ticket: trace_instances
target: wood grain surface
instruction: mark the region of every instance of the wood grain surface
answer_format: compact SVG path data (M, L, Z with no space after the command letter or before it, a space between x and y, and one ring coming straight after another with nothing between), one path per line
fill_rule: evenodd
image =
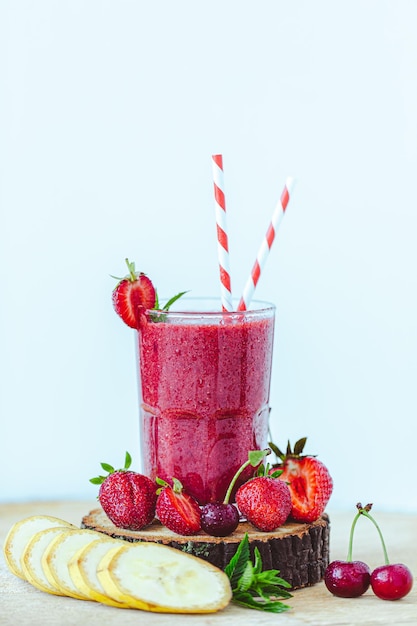
M306 626L342 626L417 625L417 582L408 597L396 602L381 601L369 591L359 599L342 599L331 596L322 582L307 588L294 591L292 599L288 601L292 608L284 614L270 614L242 608L231 604L219 613L204 615L180 615L160 614L114 608L93 602L49 595L39 591L24 581L15 577L8 569L1 553L0 564L0 625L21 626L72 626L88 624L92 626L135 626L142 624L153 626L221 626L238 624L252 626L277 625ZM417 515L381 513L374 507L373 513L378 520L385 537L391 562L403 562L412 570L415 581L417 577L417 551L415 547L415 539L417 532ZM80 526L82 517L97 506L97 502L32 502L0 505L0 540L2 545L9 529L17 521L31 515L43 514L56 516ZM372 525L365 519L357 523L354 546L354 558L366 561L372 569L382 563L382 552L377 534ZM328 511L331 521L330 544L330 559L346 558L349 530L355 511L354 507L350 512Z

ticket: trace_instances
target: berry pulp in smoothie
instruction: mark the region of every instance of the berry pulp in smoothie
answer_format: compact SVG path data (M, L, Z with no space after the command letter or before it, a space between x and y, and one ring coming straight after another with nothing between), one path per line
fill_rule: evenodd
M152 321L152 314L141 324L138 334L140 385L140 407L142 459L144 473L154 479L158 477L168 481L175 477L181 481L185 490L202 503L223 500L228 486L235 473L248 457L248 451L266 447L268 430L270 381L274 327L274 307L265 310L238 314L195 316L177 314L160 316L162 321ZM242 481L249 477L242 475Z

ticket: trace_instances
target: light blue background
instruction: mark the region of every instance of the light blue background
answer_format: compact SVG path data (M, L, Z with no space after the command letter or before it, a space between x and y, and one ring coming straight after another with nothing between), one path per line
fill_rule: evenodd
M135 0L1 0L0 5L0 161L1 379L0 501L57 498L96 498L96 489L87 480L98 473L100 460L121 465L127 449L140 469L133 333L117 317L111 308L112 277L125 273L124 258L129 257L151 277L163 297L187 288L195 295L219 294L210 154L223 153L233 290L239 297L287 175L294 175L298 182L257 290L257 298L274 301L278 308L271 402L274 439L280 446L307 434L307 449L329 465L335 484L331 507L354 507L358 500L374 502L374 509L417 511L415 454L417 335L416 269L417 191L417 4L411 0L271 0L151 1Z

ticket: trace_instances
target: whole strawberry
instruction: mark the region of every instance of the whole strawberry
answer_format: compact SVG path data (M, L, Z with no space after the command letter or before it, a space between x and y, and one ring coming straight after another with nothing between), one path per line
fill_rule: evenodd
M288 441L286 453L281 452L275 445L270 443L271 447L282 463L276 467L282 470L281 479L288 483L291 495L292 507L291 516L294 520L309 523L317 520L323 513L332 493L333 483L331 476L326 466L314 456L302 454L307 438L303 438L296 442L293 452Z
M157 495L157 485L148 477L133 471L128 471L131 464L131 455L126 451L125 464L123 469L115 470L112 466L101 462L101 467L108 472L108 476L100 476L90 479L91 483L100 485L98 498L104 511L116 527L132 530L140 530L150 524L154 520Z
M134 328L138 328L139 322L139 314L140 310L153 309L157 298L155 289L150 279L144 273L135 271L135 263L125 259L129 271L128 275L121 279L113 291L112 296L113 305L116 312L129 327Z
M273 475L267 476L256 476L245 483L240 487L236 493L236 503L240 511L247 519L252 524L261 531L273 531L286 522L291 510L291 498L289 489L286 483Z
M200 508L198 502L191 496L183 491L183 487L181 483L178 479L174 478L172 487L162 479L157 478L156 481L161 487L158 494L156 506L156 515L162 524L174 532L181 535L190 535L195 534L201 530L201 523Z

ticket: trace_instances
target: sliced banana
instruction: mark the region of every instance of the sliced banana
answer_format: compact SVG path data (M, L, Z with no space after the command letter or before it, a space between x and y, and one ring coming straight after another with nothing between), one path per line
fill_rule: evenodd
M9 569L17 576L25 580L25 574L21 562L21 558L24 550L28 542L36 533L45 529L55 527L76 528L75 526L57 517L41 515L27 517L15 523L11 528L7 534L3 548L4 556Z
M110 538L111 537L104 537L94 541L79 549L70 560L68 565L70 574L74 584L80 593L84 594L92 600L120 608L130 608L124 603L119 602L106 595L102 585L97 575L97 567L100 561L112 547L124 545L123 541Z
M89 599L88 595L82 592L76 587L70 574L68 564L70 560L78 550L100 537L100 533L91 530L81 529L71 529L59 533L47 546L42 555L41 562L45 575L51 586L56 588L62 595L85 600Z
M106 594L118 602L125 603L134 608L157 612L186 613L210 613L224 608L231 600L231 589L229 579L224 572L207 562L179 550L158 544L144 542L140 543L118 546L110 549L103 557L98 566L97 575Z
M45 551L51 542L64 531L62 527L53 527L38 532L33 536L24 549L22 556L21 563L24 574L27 581L42 591L56 595L66 595L63 591L59 589L55 583L51 584L44 571L42 564L42 558Z
M122 540L113 539L93 530L81 529L59 518L48 516L32 516L14 524L7 535L3 549L7 565L14 574L26 580L37 588L50 594L63 595L85 600L93 600L119 608L136 608L149 611L176 613L210 613L222 609L230 602L232 595L229 579L223 571L203 560L176 549L152 542L128 543Z

